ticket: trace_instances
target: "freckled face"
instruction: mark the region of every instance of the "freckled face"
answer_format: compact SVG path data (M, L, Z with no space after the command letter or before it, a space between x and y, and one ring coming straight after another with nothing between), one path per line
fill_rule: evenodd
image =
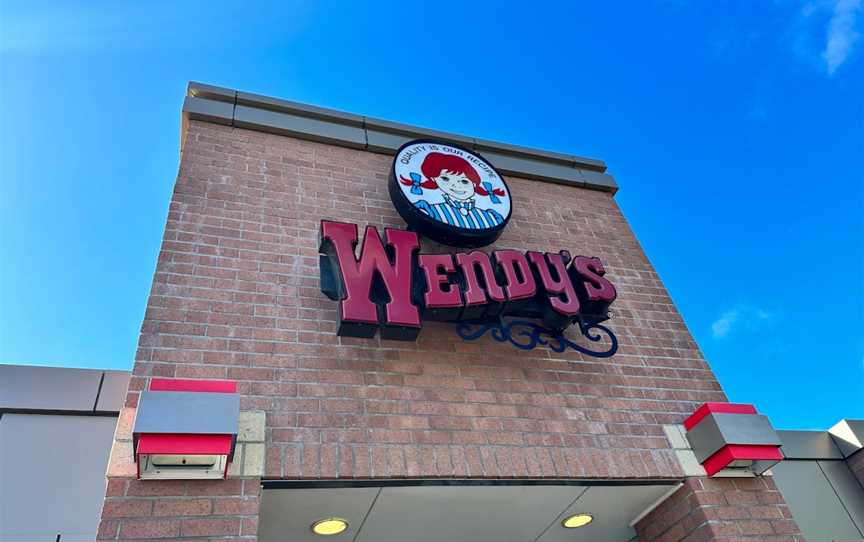
M474 189L472 181L463 174L455 173L445 170L439 176L434 179L440 189L454 199L459 200L467 200L474 196Z

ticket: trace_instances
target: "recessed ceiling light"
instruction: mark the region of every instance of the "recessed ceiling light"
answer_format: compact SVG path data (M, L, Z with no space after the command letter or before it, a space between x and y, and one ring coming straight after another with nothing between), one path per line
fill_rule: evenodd
M563 527L568 528L575 528L582 527L589 524L593 521L593 516L589 514L580 513L582 514L576 514L568 517L562 521Z
M321 519L312 524L311 529L316 535L327 536L337 535L345 531L348 527L348 521L341 518L333 517L329 518Z

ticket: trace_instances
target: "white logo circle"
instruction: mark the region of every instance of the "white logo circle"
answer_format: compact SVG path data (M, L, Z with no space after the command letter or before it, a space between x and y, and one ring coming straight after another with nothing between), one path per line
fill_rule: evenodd
M491 165L482 158L468 150L438 142L418 141L403 147L394 160L395 180L407 200L420 212L435 221L447 226L463 230L485 230L496 229L508 220L511 210L511 195L503 180Z

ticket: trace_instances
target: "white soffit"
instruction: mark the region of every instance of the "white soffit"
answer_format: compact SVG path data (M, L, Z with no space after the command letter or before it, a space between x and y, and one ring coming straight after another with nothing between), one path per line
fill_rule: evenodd
M373 488L314 488L264 489L262 496L259 536L260 542L321 542L327 539L360 542L433 542L470 540L474 542L560 542L592 541L627 542L635 534L629 523L670 489L671 485L425 485ZM335 516L349 521L349 531L336 537L320 537L311 533L311 526L316 520ZM592 524L576 529L566 529L561 526L562 519L577 513L588 513L594 516Z
M345 488L331 489L305 488L285 490L263 490L262 495L261 506L259 514L259 525L258 540L264 542L321 542L325 540L336 542L354 540L358 529L378 494L380 488ZM328 537L318 536L311 532L311 526L316 520L337 517L347 520L349 525L348 530L338 536Z
M417 486L384 488L361 533L358 542L394 542L398 541L429 542L468 540L479 542L494 541L534 541L563 509L580 496L587 488L575 486Z

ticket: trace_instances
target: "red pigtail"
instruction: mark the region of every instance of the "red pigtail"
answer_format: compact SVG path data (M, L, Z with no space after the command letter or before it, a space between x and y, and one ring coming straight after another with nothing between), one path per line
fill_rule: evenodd
M438 185L433 179L440 176L443 171L447 171L457 174L464 174L473 184L475 193L482 196L490 196L489 192L481 186L481 179L476 170L463 157L437 152L431 152L425 157L421 166L421 170L425 179L419 186L428 189L437 189ZM495 196L504 197L507 193L502 189L496 188L491 191ZM400 182L406 186L411 186L415 183L410 179L400 176Z
M423 181L420 185L422 188L431 189L437 189L438 187L434 180L428 179ZM413 181L402 176L400 176L400 181L403 185L407 186L411 186L413 183Z
M482 196L488 196L489 194L487 190L477 184L475 186L475 193ZM495 188L492 192L497 196L503 197L507 194L503 189Z

